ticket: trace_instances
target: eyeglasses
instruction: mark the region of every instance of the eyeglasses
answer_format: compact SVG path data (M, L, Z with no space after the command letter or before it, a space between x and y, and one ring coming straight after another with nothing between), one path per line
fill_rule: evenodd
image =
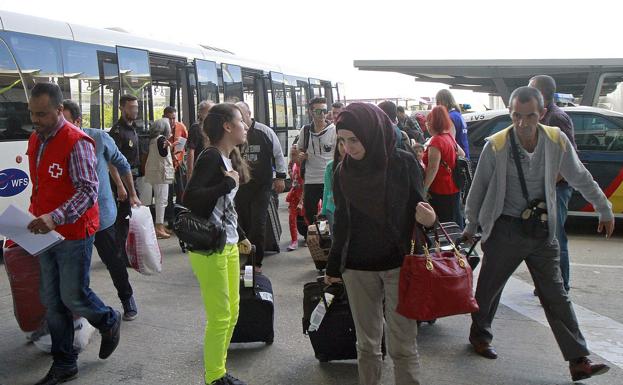
M329 113L327 109L315 109L311 111L313 112L313 114L317 115L321 115Z

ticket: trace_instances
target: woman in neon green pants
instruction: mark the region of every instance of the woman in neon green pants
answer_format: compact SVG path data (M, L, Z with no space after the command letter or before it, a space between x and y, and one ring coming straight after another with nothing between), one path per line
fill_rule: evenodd
M192 212L205 218L214 223L224 223L227 235L226 246L222 252L204 253L200 251L190 252L190 263L199 283L206 312L206 321L204 347L205 384L224 385L245 385L245 383L228 374L225 367L227 351L238 317L239 295L239 246L242 252L248 252L251 245L237 224L237 216L234 206L234 198L240 183L245 183L249 177L249 171L236 146L245 142L248 128L243 121L240 111L234 104L224 103L212 106L204 122L203 130L212 144L199 155L188 186L184 195L184 203Z

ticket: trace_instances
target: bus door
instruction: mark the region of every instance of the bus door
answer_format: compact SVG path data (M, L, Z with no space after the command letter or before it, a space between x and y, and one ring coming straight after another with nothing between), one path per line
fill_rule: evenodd
M154 119L154 114L151 101L151 75L148 51L139 49L116 46L118 62L120 86L121 94L130 94L137 97L139 105L139 113L136 121L139 131L139 135L148 133L148 123Z
M29 176L28 159L26 155L27 141L33 129L30 119L27 94L21 74L12 54L4 41L0 38L0 212L4 211L9 204L13 204L27 211L31 192L31 185Z

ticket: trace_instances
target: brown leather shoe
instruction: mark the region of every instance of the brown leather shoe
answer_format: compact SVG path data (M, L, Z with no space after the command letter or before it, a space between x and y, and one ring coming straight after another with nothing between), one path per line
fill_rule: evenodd
M486 342L478 341L470 336L469 341L473 346L476 353L486 358L491 359L496 359L498 355L495 350L490 343Z
M569 362L569 367L573 382L574 381L578 381L584 379L590 378L590 377L603 374L609 371L610 367L605 364L594 364L586 357L582 357L578 359Z

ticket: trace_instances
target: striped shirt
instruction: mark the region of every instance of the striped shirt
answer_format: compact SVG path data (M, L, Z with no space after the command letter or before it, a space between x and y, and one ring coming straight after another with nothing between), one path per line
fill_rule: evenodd
M96 168L97 161L94 147L87 139L80 139L75 145L70 154L69 167L69 175L76 191L72 197L56 209L50 213L55 224L60 225L71 223L75 223L85 212L89 208L97 202L99 181L98 180ZM50 141L66 123L65 119L61 117L56 127L47 138L41 135L39 137L41 144L37 156L37 168L46 146Z

